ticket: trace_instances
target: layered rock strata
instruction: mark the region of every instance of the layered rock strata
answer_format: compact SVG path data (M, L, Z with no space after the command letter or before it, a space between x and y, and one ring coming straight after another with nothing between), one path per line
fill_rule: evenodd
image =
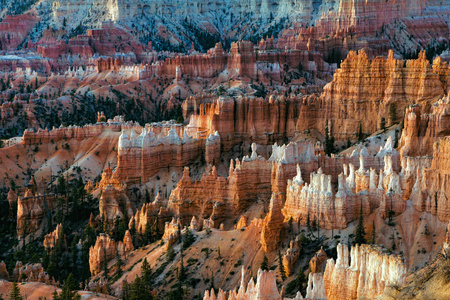
M405 282L406 272L406 268L402 259L396 256L383 253L382 249L372 246L364 245L352 247L350 253L350 260L347 246L339 244L337 249L338 255L337 260L328 259L324 275L324 281L327 300L340 299L373 299L382 294L385 288L389 285L400 285Z
M132 129L128 137L124 130L119 138L118 149L118 164L116 170L111 174L111 178L104 177L101 181L108 182L115 182L119 183L123 182L130 183L146 182L150 178L156 174L160 169L170 167L183 167L195 161L199 156L203 156L207 146L215 147L214 142L205 146L205 140L193 138L184 131L183 138L180 138L177 129L173 128L169 130L166 135L164 132L158 135L151 129L143 128L140 135L138 137Z
M234 98L204 99L200 101L190 97L184 106L186 118L192 113L189 126L210 134L218 130L225 152L237 141L253 139L256 143L267 145L288 138L292 138L294 133L306 130L317 129L324 134L326 126L336 140L354 139L359 129L364 133L372 133L380 129L380 122L383 117L388 125L402 121L404 106L421 103L428 113L431 104L447 93L449 68L437 59L432 67L426 57L425 52L421 52L418 59L405 61L395 59L392 50L386 58L380 57L370 60L364 51L356 52L351 51L336 72L333 81L326 85L321 96L313 95L301 97L269 95L266 99L241 97Z
M39 230L41 228L42 222L46 216L49 216L51 211L56 208L56 198L54 194L35 194L29 189L27 189L24 195L18 197L17 204L17 234L20 236Z
M172 218L172 222L166 222L165 225L164 233L162 239L166 240L166 245L168 249L170 247L177 242L180 237L181 229L181 224L180 219L178 219Z
M276 277L274 271L263 271L259 269L258 271L256 285L254 282L252 277L245 288L244 280L245 274L244 269L242 269L242 275L241 284L237 293L235 290L228 293L228 297L226 297L226 293L220 289L219 290L217 297L213 288L211 291L207 290L205 291L204 300L229 299L229 300L236 299L250 300L253 299L282 300L280 293L276 284Z
M189 174L189 169L185 168L183 176L171 194L167 206L169 212L180 217L182 224L188 224L194 215L200 224L205 220L212 220L218 226L229 218L237 216L252 204L259 200L268 201L272 192L279 194L282 206L285 200L284 195L288 178L294 174L296 163L301 163L305 168L306 172L311 172L317 168L317 159L314 155L314 145L310 142L298 142L281 146L273 145L271 157L267 160L257 154L256 144L252 145L252 154L243 158L230 161L229 177L218 176L215 166L205 172L200 180L193 181Z
M449 160L450 140L447 136L437 141L433 146L433 157L430 168L418 168L415 182L411 194L411 201L414 208L420 212L425 211L437 216L442 221L446 222L450 221L450 204L447 198L450 196L449 183Z
M399 142L400 151L402 156L421 156L430 155L433 150L433 144L441 138L450 134L449 128L450 122L450 112L449 114L450 104L449 97L446 96L431 105L430 113L426 113L426 107L422 107L418 105L413 105L407 108L405 112L404 127L401 138Z
M396 216L406 210L406 205L401 187L399 174L392 170L392 156L385 156L384 170L380 170L378 175L375 169L365 170L364 165L364 156L360 155L360 167L357 171L352 164L344 167L344 173L339 174L337 192L333 188L330 175L325 175L320 168L316 173L311 173L309 184L304 182L299 167L297 175L294 179L288 181L286 200L283 210L284 220L286 221L290 219L303 225L309 220L315 220L320 227L329 229L338 228L346 228L348 223L357 219L361 213L366 216L378 208L383 218L387 217L389 211L393 211Z
M18 261L14 269L12 277L15 282L40 282L50 284L50 279L48 274L44 270L40 263L34 264L27 264L23 265L22 262Z
M131 202L127 196L125 188L116 188L111 184L102 189L102 193L100 197L99 204L100 216L108 221L115 221L118 217L118 219L122 219L126 216L127 220L133 216L133 211L132 207Z
M298 236L296 239L290 242L289 247L286 251L286 252L282 257L282 263L287 277L293 274L295 265L295 264L299 257L301 252L301 244L299 241Z
M42 129L37 130L29 129L24 132L22 140L22 144L27 145L31 145L49 143L54 143L62 140L73 139L82 140L96 137L106 131L110 130L114 132L119 132L123 130L133 128L137 126L137 124L130 122L124 122L123 116L118 116L105 122L101 122L99 123L86 125L81 127L73 126L54 128L52 130Z
M145 204L139 209L138 208L136 212L130 219L129 226L130 231L134 226L136 232L143 235L148 223L151 228L157 228L159 233L165 230L165 222L167 217L167 211L165 208L167 205L167 201L163 201L159 193L158 193L153 202Z
M261 244L265 252L270 252L276 250L279 242L281 238L281 230L283 226L283 216L281 212L282 207L282 203L280 195L273 193L270 202L269 211L264 220L263 227L261 233Z
M115 258L119 256L123 259L127 254L134 250L130 233L127 229L123 241L115 241L106 234L100 234L97 238L95 245L89 249L89 264L90 270L92 275L95 275L102 271L104 264Z
M19 15L7 15L0 23L0 50L7 51L16 50L19 45L24 41L29 33L39 20L36 14L37 13L33 11L25 14Z
M312 274L313 273L322 273L325 271L326 263L328 259L328 258L324 250L323 251L323 247L321 247L321 248L309 262L309 268Z
M45 248L47 252L50 252L51 249L55 248L58 243L61 239L64 239L63 233L63 229L62 224L58 224L55 230L52 232L46 235L45 235L43 243Z

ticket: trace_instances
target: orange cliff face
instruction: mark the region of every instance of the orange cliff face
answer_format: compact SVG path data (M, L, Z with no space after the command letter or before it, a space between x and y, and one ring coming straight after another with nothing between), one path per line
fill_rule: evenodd
M332 259L327 260L324 274L318 273L310 273L305 298L298 292L293 300L298 299L373 299L382 294L387 286L396 284L400 285L405 282L406 270L404 263L401 259L393 255L386 254L377 246L364 245L352 247L350 252L351 256L351 265L349 262L349 251L347 246L339 244L337 247L338 256L336 262ZM284 299L283 290L279 293L276 283L276 277L274 271L264 271L258 270L256 286L252 277L246 287L244 282L245 272L242 268L242 278L240 286L229 292L225 292L220 289L217 295L214 290L206 291L204 297L205 300L221 299L244 299L242 300L258 299L279 300ZM317 257L325 261L326 257L324 252L320 250Z
M200 131L206 131L207 134L218 132L225 151L230 150L232 146L240 141L251 140L258 144L269 145L274 143L294 136L296 130L305 130L314 120L314 108L307 105L308 100L294 97L286 98L283 96L270 96L269 99L242 97L235 98L225 97L221 97L212 101L212 103L185 103L185 110L192 111L194 108L194 114L190 115L186 112L186 117L190 117L189 127L195 128ZM194 102L196 100L191 98L186 101Z
M394 255L390 255L383 253L381 249L375 246L363 245L357 245L351 248L350 255L350 264L348 246L339 244L337 247L337 260L328 259L324 274L324 280L326 295L326 299L330 300L347 299L373 299L382 294L385 288L389 285L400 285L405 283L406 272L406 268L402 259Z
M119 255L124 260L129 253L134 250L130 233L127 229L123 241L115 241L106 234L101 234L97 238L95 245L89 249L89 263L91 274L95 275L102 271L103 265L109 261L115 258Z
M450 221L450 203L448 199L450 196L449 173L450 167L449 163L450 139L446 137L438 140L433 146L433 158L430 166L428 167L418 168L417 173L416 180L412 189L411 196L412 203L415 209L421 212L425 211L437 216L441 221L446 222Z
M404 127L401 138L399 142L400 152L402 157L409 156L421 156L430 155L433 151L433 144L439 140L439 139L448 135L450 126L450 104L448 96L447 96L432 104L429 114L420 111L426 111L426 108L416 105L407 108L405 112Z
M368 215L378 209L382 217L386 218L390 210L394 211L395 215L401 214L406 208L406 204L401 187L399 174L392 170L392 156L384 156L384 170L371 169L367 171L364 167L364 156L360 155L360 166L357 171L351 163L348 167L344 164L344 172L338 176L338 189L333 188L331 175L325 175L321 169L311 175L309 184L303 181L299 167L295 178L288 181L286 202L282 211L286 222L291 218L296 222L306 225L308 219L317 221L321 228L332 229L341 229L346 228L347 224L357 219L362 211L363 215Z
M25 196L19 196L17 202L17 235L22 236L40 230L44 218L48 218L49 214L52 210L56 208L57 200L56 195L35 194L28 188L24 195Z
M288 178L294 175L296 163L300 163L305 166L305 172L311 172L317 168L317 159L314 155L313 144L309 142L297 142L284 146L274 145L271 157L267 160L257 154L256 144L252 145L252 156L246 156L241 160L231 160L228 178L218 176L214 166L204 174L200 180L192 180L189 175L189 169L185 168L182 178L178 184L176 189L172 191L168 204L169 212L181 218L182 224L188 224L193 216L201 223L205 220L210 220L214 222L214 227L218 227L222 222L238 217L244 211L259 200L268 200L273 192L279 194L280 205L283 205L285 198L284 194Z
M118 163L115 171L107 177L103 178L101 185L104 186L109 182L113 182L117 184L119 182L131 183L146 182L160 170L169 166L178 167L182 167L195 161L199 156L204 155L205 147L214 146L214 143L206 145L205 139L191 138L181 125L168 124L163 131L157 132L158 128L143 128L141 134L137 137L134 129L130 130L129 136L124 130L119 138L118 147ZM178 135L183 131L183 139Z
M251 138L257 143L266 145L288 138L292 138L297 131L316 129L323 133L328 122L329 130L336 140L354 139L361 125L363 133L370 134L380 129L380 122L383 117L388 125L399 122L403 117L403 107L412 104L421 104L428 113L432 104L447 93L449 68L437 59L432 67L425 56L425 52L421 52L417 60L404 61L395 59L392 50L387 58L380 57L370 60L362 49L358 53L351 51L336 72L333 81L325 86L323 94L300 97L294 96L289 97L270 95L265 99L249 97L230 98L225 96L214 99L206 97L200 99L193 97L188 98L183 105L185 118L190 117L189 126L208 133L218 132L226 152L236 140L247 140Z
M318 117L317 123L325 125L327 119L332 125L331 131L339 129L335 137L337 139L352 138L361 124L363 132L372 133L379 129L381 118L385 118L388 125L399 121L402 117L403 108L409 104L420 103L427 107L446 93L448 84L441 81L441 75L433 70L423 50L417 60L408 60L405 65L403 60L394 59L392 50L387 59L380 57L370 60L362 49L357 53L351 51L336 72L333 81L324 87L324 92L321 98L321 104L322 118ZM448 74L448 70L443 72Z
M66 239L63 235L63 231L62 224L58 224L55 230L46 235L45 235L43 243L45 248L47 252L49 252L58 245L58 244L62 239Z

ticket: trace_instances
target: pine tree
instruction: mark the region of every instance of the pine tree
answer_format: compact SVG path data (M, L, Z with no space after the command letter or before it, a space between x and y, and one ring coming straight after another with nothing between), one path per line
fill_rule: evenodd
M150 196L147 188L145 191L145 203L150 203Z
M179 277L179 281L182 282L186 279L186 271L184 265L184 258L183 251L181 248L180 257L180 268Z
M374 244L375 244L376 238L375 222L373 220L372 228L373 226L372 231L372 238L371 243Z
M386 124L384 116L383 118L381 118L380 124L380 128L383 132L385 130L385 126Z
M116 269L115 274L114 274L116 279L120 278L121 277L123 273L122 271L122 267L124 264L122 260L118 251L116 251Z
M396 105L395 103L391 103L389 107L389 117L390 125L393 125L396 119Z
M59 176L58 181L58 193L61 195L65 195L66 191L66 182L64 176L60 175L62 176Z
M173 261L173 260L175 257L175 253L172 246L169 246L166 253L166 258L168 262Z
M151 268L146 258L145 257L141 266L142 274L142 278L144 283L147 287L151 287L152 283L151 277L152 273Z
M147 245L153 242L153 238L151 225L150 222L147 222L145 226L144 236L143 237L143 241L144 245Z
M366 242L365 236L365 232L363 218L363 213L362 204L361 202L360 215L357 227L356 226L355 243L358 244L365 244Z
M264 257L260 267L262 271L263 270L264 272L264 270L268 270L268 264L269 264L267 256L264 253Z
M187 227L183 236L183 249L186 249L190 247L195 241L195 237L191 230L188 228Z
M58 295L56 288L52 294L52 300L60 300L59 296Z
M364 138L364 135L362 131L362 125L360 122L359 128L357 134L357 138L360 143Z
M299 292L300 290L304 295L303 286L307 281L307 279L303 271L301 270L300 269L295 280L297 284L298 290Z
M281 252L279 249L278 254L279 264L279 268L282 280L284 281L286 278L286 274L283 263L282 258Z
M308 232L311 232L311 225L309 212L308 211L307 218L307 228Z
M129 285L126 279L122 282L122 300L130 300L131 298L131 288L130 283Z
M17 282L13 282L13 285L9 296L10 298L10 300L21 300L23 299L20 293L20 290L18 286Z

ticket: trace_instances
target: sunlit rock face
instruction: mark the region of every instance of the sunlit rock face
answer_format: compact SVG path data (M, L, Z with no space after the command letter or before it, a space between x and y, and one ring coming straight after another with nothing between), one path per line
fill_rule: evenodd
M104 264L111 260L119 255L123 260L129 252L134 250L130 233L127 229L123 241L115 241L106 234L101 234L97 238L95 245L89 249L89 264L90 270L92 275L97 275L101 270L102 272Z
M379 248L367 245L357 245L351 248L349 261L349 251L347 246L339 244L337 249L338 253L337 260L331 259L328 260L324 275L325 288L327 299L373 299L382 294L386 286L396 284L404 284L406 276L406 268L402 259L394 255L384 254Z

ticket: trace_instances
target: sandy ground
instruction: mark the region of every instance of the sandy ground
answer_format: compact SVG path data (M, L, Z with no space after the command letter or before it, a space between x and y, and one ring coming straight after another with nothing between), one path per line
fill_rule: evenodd
M52 293L56 290L61 293L61 289L53 286L42 283L34 282L29 283L20 283L19 287L23 298L29 300L48 299L52 299ZM84 291L79 291L82 300L90 300L113 299L118 299L111 296L107 296L102 294ZM3 298L8 299L8 296L12 287L12 282L0 280L0 294Z

